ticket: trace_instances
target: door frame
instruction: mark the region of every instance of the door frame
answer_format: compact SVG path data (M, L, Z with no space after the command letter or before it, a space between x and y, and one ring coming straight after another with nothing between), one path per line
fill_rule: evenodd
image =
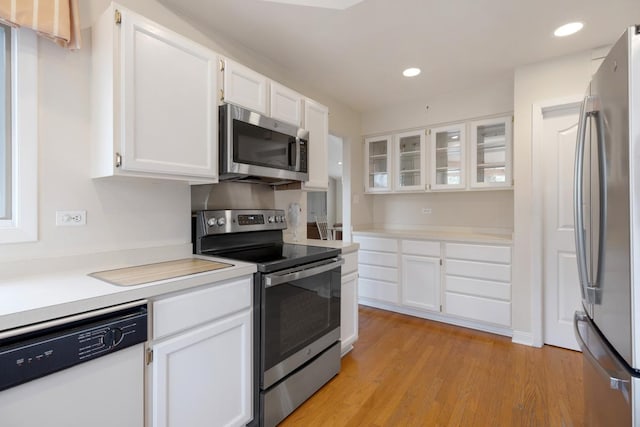
M542 167L543 156L542 147L544 112L564 109L579 108L583 99L583 95L573 95L571 96L546 100L532 105L532 147L531 151L532 159L532 222L530 238L531 244L531 257L530 262L532 287L531 291L532 341L533 346L541 348L544 344L544 311L543 302L544 294L543 271L543 253L544 249L543 228L543 202L544 198L542 180Z

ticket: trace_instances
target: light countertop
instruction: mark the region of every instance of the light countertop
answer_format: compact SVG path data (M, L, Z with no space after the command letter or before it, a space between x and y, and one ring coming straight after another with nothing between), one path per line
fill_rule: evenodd
M110 253L52 259L32 260L0 265L0 331L114 305L142 299L152 298L168 293L253 274L256 270L256 265L233 260L232 267L133 286L117 286L89 276L93 272L192 257L189 244L183 247L162 249L128 251L120 251L116 254ZM230 263L229 260L210 257L199 257L203 259Z
M406 239L431 240L453 242L486 243L503 244L508 245L512 244L512 234L480 231L476 230L452 229L448 230L444 229L392 229L373 228L354 231L351 233L355 236L365 236Z
M296 241L293 240L289 237L285 236L285 242L287 243L304 245L311 246L327 247L341 249L343 254L346 254L357 251L359 247L359 244L354 242L345 242L341 240L330 240L308 239L300 239Z

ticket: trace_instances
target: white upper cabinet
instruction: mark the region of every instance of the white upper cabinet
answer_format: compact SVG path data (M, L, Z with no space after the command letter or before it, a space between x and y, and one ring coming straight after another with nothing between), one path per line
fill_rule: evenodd
M217 88L217 54L202 46L116 4L112 4L94 25L92 32L92 149L93 177L120 175L165 178L201 182L217 182L218 167Z
M235 104L256 112L267 115L268 111L267 97L269 80L264 76L240 64L229 59L224 59L223 82L223 98L224 102Z
M471 187L512 187L512 122L510 116L495 119L491 119L472 122L470 126L471 159Z
M395 157L395 169L394 190L399 191L422 191L426 190L425 183L425 130L407 132L394 135Z
M430 148L431 152L430 177L430 190L457 189L463 189L466 187L465 174L465 153L466 149L465 130L465 124L454 125L436 128L431 129L431 139Z
M272 81L270 85L270 114L272 118L290 123L298 126L302 126L302 110L303 96L300 94L284 86Z
M309 132L308 151L307 157L308 161L308 169L309 177L308 181L302 183L302 189L307 190L318 190L323 191L328 190L328 141L329 125L328 120L329 112L327 107L314 101L309 99L304 99L304 120L303 127Z
M387 192L391 190L391 169L392 145L393 137L389 135L384 136L365 138L365 191L369 193L378 192Z

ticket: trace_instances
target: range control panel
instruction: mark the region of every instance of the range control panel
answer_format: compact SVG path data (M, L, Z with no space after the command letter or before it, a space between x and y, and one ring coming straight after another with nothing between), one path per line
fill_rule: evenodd
M283 230L287 228L286 218L284 210L257 210L217 210L199 211L196 215L196 239L208 235L256 231L277 230Z
M0 378L0 391L20 384L114 352L147 340L147 307L143 305L109 314L31 332L11 338L0 340L0 364L2 371Z

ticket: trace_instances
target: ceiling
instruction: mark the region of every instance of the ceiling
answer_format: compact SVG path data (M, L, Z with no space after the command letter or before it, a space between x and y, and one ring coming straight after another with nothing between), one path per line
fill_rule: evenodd
M514 69L518 66L613 43L628 25L640 23L640 0L365 0L344 9L321 8L258 0L159 0L165 5L186 18L203 32L221 36L267 58L309 85L360 112L378 109L392 105L507 79L512 80ZM564 38L555 38L552 34L555 27L571 21L582 21L586 25L580 33ZM402 76L401 71L410 66L420 67L423 73L411 79Z

